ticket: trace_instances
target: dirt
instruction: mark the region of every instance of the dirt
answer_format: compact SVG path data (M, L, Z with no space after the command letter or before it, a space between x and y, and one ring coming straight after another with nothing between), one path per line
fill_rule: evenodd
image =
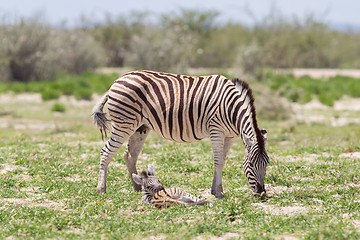
M350 152L346 153L343 153L338 156L341 158L347 158L356 159L360 159L360 152Z
M61 209L65 207L65 204L49 200L50 199L41 199L41 197L29 197L25 199L15 198L8 198L0 199L0 202L5 203L12 203L18 205L32 207L41 207L50 208Z
M345 97L340 100L335 102L333 108L335 109L333 110L344 111L360 111L360 99L358 98L351 98Z
M230 233L226 233L218 237L219 236L200 236L194 239L199 240L222 240L235 239L239 239L240 237L241 236L237 233L232 233L228 232Z
M351 115L355 112L355 113L360 111L360 98L355 98L343 97L343 98L335 102L333 107L325 106L315 99L310 102L305 104L293 103L291 105L294 113L293 118L296 121L302 121L306 123L326 123L334 127L343 126L349 124L360 124L360 118Z
M275 237L276 240L297 240L301 239L290 235L283 235Z
M273 206L269 204L263 203L253 203L252 205L260 208L267 213L273 215L289 215L289 216L301 214L306 214L310 209L307 208L302 206L291 206L279 207Z
M277 68L276 73L280 74L285 73L291 73L296 77L305 76L309 76L313 78L324 78L333 77L339 75L343 76L356 77L356 78L360 77L360 70L358 69L308 69L296 68L294 69L278 69Z
M23 170L23 171L27 170L27 168L16 165L8 164L0 164L0 175L2 174L6 174L7 172L11 172L17 170Z
M317 159L322 157L325 158L332 157L332 155L326 152L324 152L320 154L315 154L297 155L289 155L284 157L276 156L271 157L276 161L292 162L296 162L301 161L314 163Z
M11 94L0 94L0 102L16 102L14 103L20 102L18 103L24 102L41 103L42 101L41 95L39 94L34 94L23 93L19 94L15 94L17 95Z
M289 191L290 192L296 190L298 190L294 187L289 187L280 185L276 186L273 186L269 184L265 184L265 188L267 193L267 195L271 196L274 195L281 194L281 193Z
M360 231L360 220L352 220L351 222L353 223L354 227L359 229Z
M67 181L74 182L79 182L83 179L77 174L73 174L72 177L67 177L63 178Z

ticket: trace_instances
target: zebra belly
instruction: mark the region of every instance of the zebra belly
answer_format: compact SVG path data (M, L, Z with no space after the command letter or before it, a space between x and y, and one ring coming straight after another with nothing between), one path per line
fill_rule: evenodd
M194 125L193 127L189 124L183 124L183 128L177 123L176 123L172 125L168 124L168 122L164 121L162 125L160 127L157 123L153 123L148 120L148 119L144 121L145 126L146 125L159 135L163 137L164 139L168 140L182 143L187 142L193 142L198 141L204 138L209 137L209 134L206 129L203 129L199 126Z

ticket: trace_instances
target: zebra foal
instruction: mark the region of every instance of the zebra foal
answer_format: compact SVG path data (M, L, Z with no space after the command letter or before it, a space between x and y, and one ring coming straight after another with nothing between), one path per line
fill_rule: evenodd
M148 172L144 171L139 175L133 173L132 178L137 184L141 185L142 194L142 198L143 202L147 204L152 205L159 209L166 208L175 205L205 205L209 203L204 200L198 198L192 195L177 188L164 188L162 184L159 179L155 177L155 170L150 164L148 167Z
M264 179L269 159L265 149L267 134L265 130L260 130L257 125L256 114L252 92L247 83L236 79L230 80L221 75L199 76L189 76L144 70L130 72L117 79L93 110L93 117L101 132L106 137L108 120L111 126L111 134L110 138L102 149L100 155L100 168L97 192L102 193L106 191L106 177L109 162L124 142L129 139L124 155L125 162L131 177L133 173L137 174L136 165L137 159L150 129L166 139L178 142L193 142L210 136L214 159L214 174L211 193L219 198L224 197L222 183L222 173L227 153L236 137L241 137L245 147L245 156L243 164L243 171L249 182L250 187L254 194L263 196L265 192ZM110 121L106 118L103 108L106 102L110 117ZM131 179L135 190L140 191L142 187Z

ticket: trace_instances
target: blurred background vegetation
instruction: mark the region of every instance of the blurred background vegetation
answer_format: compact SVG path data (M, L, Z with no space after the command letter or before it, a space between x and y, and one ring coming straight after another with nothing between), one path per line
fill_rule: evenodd
M335 101L346 95L353 97L360 97L360 88L359 79L339 76L324 80L314 79L307 77L296 78L289 74L276 75L274 69L283 68L360 68L360 31L345 30L337 30L311 15L303 19L285 17L275 11L257 22L252 26L231 22L226 23L219 21L219 14L215 11L182 10L157 16L144 12L135 12L119 16L105 15L103 22L95 22L89 17L83 17L81 22L75 27L60 25L56 26L48 24L39 17L28 19L9 19L0 16L0 93L11 91L17 93L23 92L40 93L43 100L57 99L63 95L73 96L77 99L90 99L94 93L103 94L120 74L132 69L147 69L188 74L223 74L229 78L240 77L251 81L257 100L258 111L262 118L277 120L285 119L290 116L289 107L281 98L292 102L305 103L315 99L328 106L333 106ZM105 67L117 68L116 73L107 74L96 70ZM62 112L66 110L60 104L55 104L52 111Z
M149 69L165 71L183 72L188 68L235 68L247 73L257 73L259 69L278 68L360 68L360 33L353 31L341 31L333 29L325 23L310 15L304 19L283 17L279 14L271 13L250 27L240 23L225 23L218 21L219 14L213 11L180 10L174 13L154 16L152 14L139 12L120 16L106 15L103 22L92 22L90 17L85 17L77 27L51 26L40 18L9 20L2 16L0 24L0 80L26 82L34 80L55 80L59 73L81 74L103 66L116 67L127 67L135 69Z

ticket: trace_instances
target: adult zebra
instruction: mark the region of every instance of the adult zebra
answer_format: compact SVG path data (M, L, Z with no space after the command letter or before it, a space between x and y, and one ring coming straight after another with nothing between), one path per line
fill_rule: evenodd
M102 134L106 139L107 121L103 108L107 101L111 125L111 136L101 151L99 177L97 192L102 193L106 191L106 177L109 162L124 142L129 138L128 144L124 154L124 158L130 175L137 174L136 165L137 159L150 129L154 131L166 139L178 142L193 142L210 136L213 152L215 169L211 193L219 198L223 197L222 174L226 156L235 138L241 136L245 146L245 157L243 165L244 174L248 178L250 187L255 195L261 195L265 194L264 180L268 158L265 148L267 134L265 130L259 130L256 119L256 114L252 92L247 83L236 79L232 81L220 75L200 76L188 76L143 70L130 72L117 79L108 91L93 109L93 117ZM139 191L141 187L132 180L134 189Z

